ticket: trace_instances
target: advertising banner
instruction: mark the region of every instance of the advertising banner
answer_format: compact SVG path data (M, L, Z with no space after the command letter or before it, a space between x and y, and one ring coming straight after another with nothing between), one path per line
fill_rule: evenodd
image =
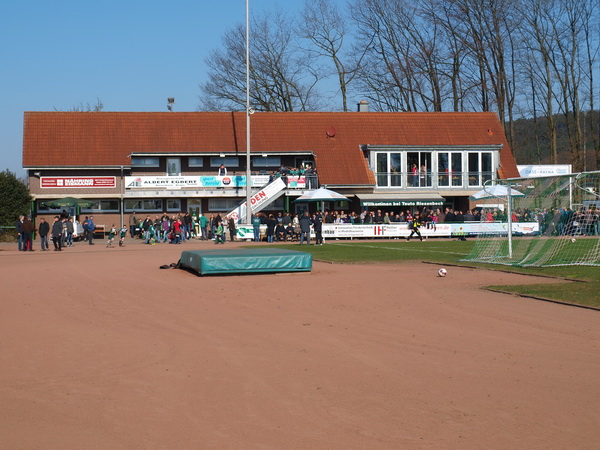
M350 239L357 238L370 239L381 238L385 239L406 238L410 233L407 223L390 224L323 224L322 234L325 239ZM489 223L485 222L475 222L471 223L442 223L433 228L421 227L420 231L423 237L443 237L447 238L459 236L475 236L479 234L507 234L508 224L500 222ZM513 224L513 233L525 235L538 234L539 226L537 222L521 222ZM253 239L253 227L246 225L240 225L237 230L239 239ZM261 224L261 235L265 234L266 226ZM310 235L314 238L314 231Z
M63 189L68 188L116 188L116 177L107 176L105 177L40 177L40 184L41 188L59 188Z
M246 188L246 176L240 175L233 175L231 176L125 176L125 185L126 189L154 189L158 188L169 189L210 188ZM262 187L269 183L269 175L258 175L251 177L252 183L252 187ZM301 188L305 186L305 177L288 177L288 186L293 187Z

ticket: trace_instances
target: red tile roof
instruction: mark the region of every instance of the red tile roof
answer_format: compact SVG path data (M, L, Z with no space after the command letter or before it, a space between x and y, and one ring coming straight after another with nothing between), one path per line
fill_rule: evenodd
M497 116L493 113L455 113L301 112L289 113L257 113L251 116L251 153L278 152L314 152L321 183L332 185L374 185L374 178L360 149L360 145L405 145L424 146L502 145L500 177L518 177L515 161ZM244 113L204 112L185 113L125 112L26 112L24 118L23 166L29 167L129 166L131 153L196 153L209 152L246 154L246 118Z

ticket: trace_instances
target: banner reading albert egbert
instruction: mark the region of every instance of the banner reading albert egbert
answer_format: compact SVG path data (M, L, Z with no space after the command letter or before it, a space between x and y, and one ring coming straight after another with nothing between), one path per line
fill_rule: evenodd
M277 194L287 187L284 182L279 178L274 181L259 191L253 194L250 199L252 215L253 214L257 213L277 198ZM246 216L246 202L243 203L230 212L225 216L228 218L232 217L237 224L241 220L245 220Z

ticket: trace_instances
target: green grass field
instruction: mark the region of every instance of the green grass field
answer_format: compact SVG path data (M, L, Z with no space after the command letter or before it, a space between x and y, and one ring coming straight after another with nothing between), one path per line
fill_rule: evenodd
M581 280L576 286L571 283L563 284L552 283L550 279L540 278L540 284L524 286L488 286L492 289L564 302L600 308L600 268L589 266L570 266L543 268L523 268L500 265L468 263L460 260L470 253L475 240L463 241L440 239L431 239L424 242L387 241L383 242L357 240L347 241L328 241L324 246L294 246L294 248L312 253L314 259L336 263L355 263L409 261L425 261L448 265L457 265L482 268L488 270L500 270L518 273ZM280 247L290 249L289 245Z

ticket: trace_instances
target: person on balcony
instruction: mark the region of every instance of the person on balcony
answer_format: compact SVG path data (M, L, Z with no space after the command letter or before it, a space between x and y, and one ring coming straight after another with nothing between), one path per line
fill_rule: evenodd
M412 177L412 185L413 187L417 187L419 182L418 169L417 165L415 164L413 164L411 169Z
M221 164L218 170L218 176L226 176L227 174L227 168L223 165L225 164Z

